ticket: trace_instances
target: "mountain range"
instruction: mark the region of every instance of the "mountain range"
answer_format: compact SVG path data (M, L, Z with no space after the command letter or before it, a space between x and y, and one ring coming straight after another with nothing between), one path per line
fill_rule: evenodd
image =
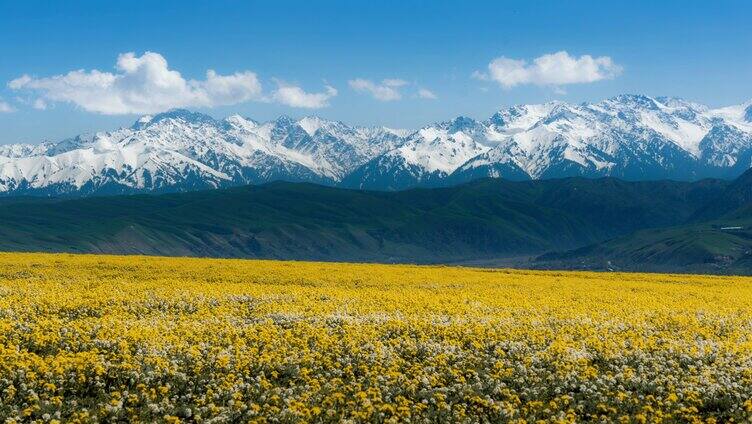
M693 182L670 181L626 181L611 177L514 181L485 178L449 187L385 191L354 190L307 183L280 182L179 193L70 197L13 196L0 198L0 251L33 251L194 256L376 262L454 263L473 265L552 269L618 270L752 274L752 169L735 180L705 179Z
M667 179L693 181L705 178L736 178L752 165L752 103L715 109L676 98L623 95L595 103L569 104L560 102L516 106L499 111L484 122L464 117L425 126L416 131L397 130L383 127L360 127L314 117L295 119L284 116L264 124L236 115L220 120L195 112L175 110L153 116L143 116L129 128L78 136L55 143L0 145L0 195L39 195L43 196L179 192L266 183L271 181L306 182L338 187L377 190L400 190L415 187L444 187L488 177L517 181L572 177L595 178L609 176L632 181Z

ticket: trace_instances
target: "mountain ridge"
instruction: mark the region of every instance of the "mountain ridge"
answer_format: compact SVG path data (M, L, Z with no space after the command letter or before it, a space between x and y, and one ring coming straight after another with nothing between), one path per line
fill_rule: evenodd
M156 195L98 196L71 199L28 197L11 197L0 200L0 250L236 257L381 262L445 262L538 255L548 251L577 248L632 233L637 230L681 224L729 184L721 179L698 182L628 182L612 178L570 178L566 179L515 182L496 179L482 179L446 188L419 188L393 192L354 190L303 183L278 182L222 189Z
M629 180L735 178L752 165L752 103L714 109L678 98L621 95L595 103L572 104L561 102L515 106L500 110L484 121L462 116L409 131L380 127L359 127L311 116L296 119L285 116L264 123L237 115L218 120L204 114L180 109L139 118L130 128L75 136L56 143L0 145L0 195L77 195L175 192L263 183L277 180L376 190L400 190L415 187L447 186L487 177L515 180L611 176Z

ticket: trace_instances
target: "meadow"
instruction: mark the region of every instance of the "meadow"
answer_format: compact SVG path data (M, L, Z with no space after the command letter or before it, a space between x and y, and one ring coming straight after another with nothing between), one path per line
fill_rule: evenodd
M752 279L736 277L496 270L435 266L382 265L44 254L0 254L0 416L7 422L263 422L286 423L309 422L469 422L749 422L752 418Z

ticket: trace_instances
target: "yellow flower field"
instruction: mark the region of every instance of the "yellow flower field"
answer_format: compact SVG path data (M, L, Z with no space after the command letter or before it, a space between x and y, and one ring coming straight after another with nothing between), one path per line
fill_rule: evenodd
M748 422L752 416L752 278L516 271L462 268L290 262L28 254L0 254L0 416L7 422L394 422L430 423L437 422Z

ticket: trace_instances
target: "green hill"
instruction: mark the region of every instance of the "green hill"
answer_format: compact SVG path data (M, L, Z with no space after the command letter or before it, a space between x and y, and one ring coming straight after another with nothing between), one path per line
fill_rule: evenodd
M665 181L653 182L626 182L611 178L595 179L572 178L557 180L514 182L498 180L481 180L457 187L389 192L356 191L306 184L281 183L178 194L96 197L69 200L26 198L0 200L0 249L8 251L49 251L330 260L404 262L444 262L538 255L548 251L573 249L632 233L638 230L683 224L729 185L721 180L706 180L694 183Z
M748 171L715 195L692 215L685 224L666 228L644 229L631 234L570 251L549 253L540 256L530 265L539 268L551 268L672 272L752 274L752 171Z

